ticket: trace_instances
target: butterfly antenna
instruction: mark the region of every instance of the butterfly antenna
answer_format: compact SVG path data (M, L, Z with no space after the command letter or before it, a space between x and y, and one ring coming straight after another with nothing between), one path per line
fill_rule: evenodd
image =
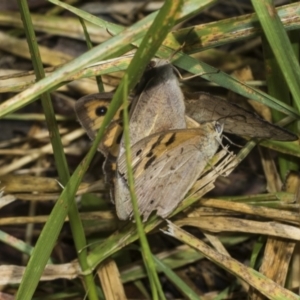
M243 148L243 146L235 143L228 137L224 135L223 136L229 143L238 147L239 148ZM221 141L221 147L222 145L223 149L225 149L222 143Z
M204 75L217 74L221 71L218 69L215 71L209 72L205 72L196 74L186 77L183 78L182 75L180 79L183 81L186 81L192 79L196 77L200 77Z
M184 41L171 55L168 60L171 61L174 56L179 52L182 51L186 44L186 42ZM194 29L195 28L190 28L190 29L187 33L185 37L185 39L189 36Z
M56 179L57 180L55 180L60 187L64 190L65 186L63 186L63 184Z
M186 43L184 41L183 44L176 49L170 56L168 59L169 61L173 61L172 60L176 54L183 50L184 47Z
M114 34L111 32L110 31L107 27L106 29L107 33L112 37L114 37Z

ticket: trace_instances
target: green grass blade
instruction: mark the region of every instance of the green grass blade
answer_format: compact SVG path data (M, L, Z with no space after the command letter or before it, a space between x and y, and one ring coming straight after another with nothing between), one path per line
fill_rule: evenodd
M286 82L290 89L292 95L295 100L295 105L299 113L300 109L300 72L299 63L296 57L289 39L277 13L272 0L251 0L258 17L267 39L279 65Z
M205 24L202 24L189 27L185 27L174 32L173 34L176 40L180 44L185 43L184 48L184 52L188 54L196 53L208 49L237 42L246 41L254 37L256 37L262 34L262 30L258 20L257 14L254 13L250 14L244 14L240 16L225 19ZM297 2L276 8L279 16L286 30L293 30L297 28L299 29L300 23L299 21L300 13L299 3ZM191 32L191 29L193 34L187 34Z
M195 300L201 300L201 297L194 292L180 277L178 277L174 271L163 263L162 261L155 256L153 256L155 262L159 270L163 272L167 277L188 299Z
M92 49L93 47L91 40L89 35L85 24L83 19L81 18L79 18L79 20L82 26L84 33L86 42L88 49ZM98 88L99 93L104 92L104 87L101 76L96 76L96 80Z
M266 37L263 41L264 49L264 53L266 57L267 69L267 82L269 94L288 103L289 101L289 90L292 94L294 99L294 107L296 107L299 112L300 108L300 103L299 99L300 95L300 73L299 62L297 59L290 41L278 15L273 5L273 1L265 0L267 1L252 1L254 7L257 13L258 18L264 31ZM278 159L281 178L284 179L287 173L291 170L298 170L299 168L297 161L293 158L282 154ZM275 121L279 120L281 116L277 113L275 116ZM288 128L297 130L296 124Z
M67 10L71 12L82 19L91 23L97 26L107 29L112 35L116 35L123 31L125 27L101 19L83 10L77 8L67 3L62 2L57 0L47 0L50 2Z
M41 96L42 103L50 135L55 160L60 179L62 184L66 184L69 179L69 173L66 159L60 137L49 93L45 92ZM28 6L26 1L20 0L18 2L28 42L37 79L41 79L45 77L45 73L43 67L31 20ZM23 277L20 287L17 292L16 299L31 299L39 280L41 273L35 272L36 264L35 255L31 257ZM69 215L71 227L74 235L75 244L78 250L85 247L86 243L82 225L80 219L76 205L71 205ZM91 298L97 299L96 289L92 275L87 275L84 279L89 294ZM87 251L83 251L79 256L79 260L83 270L87 269L88 267L86 260ZM37 241L37 247L40 243L41 248L46 246L51 252L55 244L48 241ZM48 260L49 256L41 252L39 255L44 256L44 260ZM30 282L31 288L28 288L28 282ZM56 230L60 231L61 227Z
M138 207L137 200L134 187L134 182L133 171L131 165L131 157L130 145L129 128L128 105L127 96L128 98L128 92L126 88L126 84L124 84L124 109L123 113L124 125L124 133L125 149L128 179L128 182L135 221L140 242L142 251L142 255L150 283L152 294L152 299L158 299L158 292L163 299L165 299L155 268L155 266L152 258L152 254L144 231ZM127 75L125 75L124 80L127 81Z
M76 8L66 3L62 2L58 0L47 0L52 3L60 6L70 11L76 15L89 22L95 25L106 29L113 35L118 34L126 28L122 26L114 24L114 23L106 21L96 17L95 16L84 11ZM201 2L197 0L186 0L183 7L181 12L176 22L182 22L195 16L203 10L208 8L213 5L218 1L216 0L202 0ZM158 13L159 12L154 12L150 14L150 15L146 17L148 21L152 22Z
M48 127L50 139L53 149L56 164L60 180L64 184L68 181L69 177L69 173L66 158L64 154L63 147L61 142L57 124L55 119L55 115L51 100L49 93L46 92L41 95L41 99L46 121ZM19 5L22 19L24 24L24 29L26 34L27 40L31 55L32 62L37 80L45 79L45 73L43 67L39 50L32 24L30 16L30 12L26 1L18 0Z
M257 101L286 114L290 114L296 118L300 118L298 111L288 105L253 87L249 86L244 83L239 81L235 78L227 74L212 67L189 56L182 53L177 53L174 57L173 63L177 66L193 74L197 74L201 75L201 77L214 82L223 87L233 91L243 96ZM166 48L163 53L159 51L159 56L166 58L172 54L172 50Z
M272 50L265 36L262 36L262 42L263 50L266 69L266 78L268 93L272 96L290 105L291 105L290 92L283 75L279 66ZM278 158L278 162L280 175L282 180L284 180L286 175L289 171L293 170L297 171L299 168L298 163L294 158L287 155L280 154ZM277 111L272 111L272 114L274 122L280 121L283 117L281 113ZM292 131L297 132L297 122L293 122L295 123L290 125L287 127ZM297 152L300 153L300 151Z

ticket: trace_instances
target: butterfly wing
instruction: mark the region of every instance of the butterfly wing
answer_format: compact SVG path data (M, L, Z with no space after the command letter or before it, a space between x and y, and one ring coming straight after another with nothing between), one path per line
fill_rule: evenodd
M93 141L104 119L106 113L113 97L113 93L98 93L82 97L75 104L75 111L78 119L90 138L91 138ZM110 153L116 156L118 155L119 145L122 134L123 129L120 120L122 120L122 114L123 108L121 107L117 112L111 122L107 128L103 139L97 149L102 152L106 157ZM131 100L130 96L128 100Z
M203 124L200 128L192 129L171 130L161 133L154 134L141 140L132 146L132 164L135 182L135 189L140 213L146 221L152 211L156 210L158 215L162 217L166 217L176 208L190 188L191 188L201 173L208 161L216 152L220 142L220 136L222 130L217 122ZM117 206L117 214L120 219L125 220L132 216L132 208L127 180L127 171L125 155L122 155L118 161L117 179L116 183L115 198L119 203Z
M107 110L113 96L113 93L100 93L96 94L93 94L82 97L76 101L75 106L75 110L77 117L80 122L82 126L87 132L88 136L92 139L94 139L96 134L102 123Z
M130 122L129 126L130 136L130 144L132 145L150 134L166 130L186 128L186 124L184 116L185 112L184 97L179 86L178 80L170 63L164 60L154 60L155 66L145 72L141 81L143 82L143 90L133 101L130 112ZM122 149L119 153L123 153L124 149L124 143L121 142Z
M248 111L233 103L226 101L221 98L204 93L194 93L192 94L187 94L185 99L186 113L191 118L200 123L216 120L224 125L224 132L226 132L242 136L261 138L285 141L297 140L297 136L281 127L277 126L266 121L254 113Z

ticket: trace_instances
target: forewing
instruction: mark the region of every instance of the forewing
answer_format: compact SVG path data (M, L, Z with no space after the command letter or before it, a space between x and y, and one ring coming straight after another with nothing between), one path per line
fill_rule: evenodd
M156 62L156 66L150 70L145 72L143 76L142 82L147 82L143 84L143 90L133 101L130 112L130 128L129 126L131 145L132 145L149 135L166 130L186 128L186 124L184 116L185 112L184 97L179 86L178 80L171 65L167 61L157 60Z
M220 132L216 132L213 124L205 124L200 128L194 129L170 130L163 134L154 134L136 143L132 148L132 164L135 181L135 188L139 209L146 221L152 211L157 210L157 214L162 217L169 215L178 205L197 179L208 161L215 153L219 145ZM117 207L117 212L120 219L126 219L131 217L132 213L132 208L127 183L127 169L124 154L120 159L118 174L118 179L116 183L116 201L120 202L119 208Z
M186 110L186 114L193 119L200 123L211 121L217 121L224 124L224 132L226 132L242 136L261 138L285 141L290 141L298 139L297 136L283 128L270 123L261 118L256 114L246 110L235 104L224 100L221 98L204 93L194 93L192 94L187 94L185 100Z

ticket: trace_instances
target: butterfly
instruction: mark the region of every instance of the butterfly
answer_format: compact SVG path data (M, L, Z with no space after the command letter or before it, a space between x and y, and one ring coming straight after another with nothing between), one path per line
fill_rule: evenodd
M215 153L219 147L222 128L217 122L209 123L193 130L187 128L184 99L178 80L173 68L167 60L154 60L144 75L138 89L142 90L132 102L129 127L130 137L130 146L133 154L132 163L139 212L143 217L143 221L147 220L152 211L156 211L156 214L164 218L174 210L183 199L185 195L200 175L208 161ZM127 169L125 155L125 148L123 138L120 143L120 150L116 162L116 178L114 186L114 198L118 217L122 220L131 219L133 212L127 178Z
M218 122L204 124L201 128L187 129L184 99L178 80L171 65L166 60L153 60L137 88L136 96L131 99L129 131L130 129L130 144L133 155L132 165L135 179L135 186L138 202L139 210L145 221L154 209L160 216L165 217L174 210L197 179L208 161L215 153L219 146L222 129ZM104 168L106 178L112 180L112 173L114 176L112 194L116 207L117 215L122 221L132 217L132 206L128 187L125 154L125 148L121 130L122 122L120 118L122 114L121 107L106 132L104 140L98 148L106 157ZM108 99L112 94L98 94L95 98L87 96L77 102L75 108L78 118L92 139L100 124L100 118L104 116L107 109ZM168 193L171 198L166 197ZM98 121L93 122L94 118Z
M292 133L268 122L236 105L219 98L203 93L188 94L185 100L179 85L178 80L169 62L162 60L155 60L145 73L137 89L136 96L129 99L131 103L130 114L130 144L133 155L132 163L139 210L145 221L154 209L160 217L165 217L173 211L200 175L208 161L216 152L221 142L222 131L253 137L270 138L281 140L292 140L296 138ZM125 220L132 217L132 210L127 179L125 159L125 149L122 134L122 108L120 108L107 130L105 136L98 149L107 157L103 167L106 178L112 185L111 195L116 205L116 210L119 218ZM99 128L112 97L111 92L85 96L77 101L75 108L78 118L92 139Z

